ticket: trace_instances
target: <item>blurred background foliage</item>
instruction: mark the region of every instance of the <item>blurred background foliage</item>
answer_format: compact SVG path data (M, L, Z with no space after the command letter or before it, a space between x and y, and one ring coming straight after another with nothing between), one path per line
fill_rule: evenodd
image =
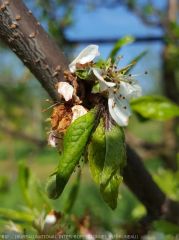
M121 50L120 54L124 55L124 64L146 49L147 53L132 72L142 72L139 80L144 89L144 93L153 94L162 94L177 104L179 103L178 83L179 73L179 56L178 39L179 35L178 14L178 2L174 0L155 1L149 0L106 0L100 1L86 0L45 0L25 0L25 2L45 28L70 59L85 45L91 42L99 44L101 49L102 57L107 57L116 41L125 35L134 35L134 43ZM49 128L48 118L51 110L43 111L52 104L46 100L48 96L31 74L15 56L1 43L0 88L0 143L0 196L1 202L0 215L4 216L3 208L12 209L17 212L6 212L7 216L0 221L0 228L14 229L14 225L9 219L19 223L18 212L26 209L25 225L38 215L46 213L53 207L58 211L63 211L73 185L75 181L75 174L61 199L49 203L43 193L44 183L50 171L54 169L58 160L58 153L46 145L46 139ZM179 134L178 119L174 119L164 122L152 120L148 121L136 115L131 120L126 133L127 141L131 144L144 160L146 166L153 176L155 181L168 196L179 201L179 178L177 154L178 148L178 138ZM82 179L74 206L70 210L70 218L63 221L72 221L74 226L80 226L76 223L89 216L91 226L102 231L117 233L130 233L135 232L135 228L139 220L144 217L146 212L144 207L124 185L121 186L118 208L114 212L108 208L102 200L97 189L93 184L85 167L81 177ZM158 221L151 225L147 236L152 236L156 239L170 239L179 232L178 228L166 222ZM32 184L33 188L30 193L25 193L23 185L18 176L25 171L30 171L37 180ZM33 214L29 212L32 206L28 198L33 201L32 193L37 181L40 189L35 191L41 195L35 198L41 201L33 207ZM146 70L149 72L148 77L143 74ZM30 166L25 170L25 166ZM74 231L68 229L67 232Z

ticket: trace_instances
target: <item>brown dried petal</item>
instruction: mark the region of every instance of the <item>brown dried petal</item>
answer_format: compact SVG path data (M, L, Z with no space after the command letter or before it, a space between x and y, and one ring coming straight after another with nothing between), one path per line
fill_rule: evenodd
M53 130L57 130L57 132L64 132L70 124L72 120L72 112L71 108L66 106L63 104L54 107L51 117L51 125Z

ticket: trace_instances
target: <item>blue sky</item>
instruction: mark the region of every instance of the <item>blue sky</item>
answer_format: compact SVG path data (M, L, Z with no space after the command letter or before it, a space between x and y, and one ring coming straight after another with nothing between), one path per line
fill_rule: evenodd
M76 5L73 18L74 18L74 24L66 31L66 35L69 39L82 38L88 38L86 39L95 38L115 38L122 37L126 35L141 36L158 36L162 35L162 31L160 29L144 25L136 16L123 7L109 8L97 8L96 10L90 11L85 5L81 4L80 5ZM148 50L148 54L138 64L134 70L134 73L141 73L141 75L138 79L140 82L144 90L144 93L150 91L155 91L158 87L160 83L160 69L161 61L160 61L162 49L162 44L158 43L155 43L132 44L124 47L120 53L124 57L121 61L120 66L124 66L134 57L144 50ZM112 44L102 44L98 47L100 47L101 57L106 58L109 54L112 48ZM22 64L16 59L14 55L10 53L12 61L12 66L17 74L20 72L19 68L22 68ZM36 17L38 17L39 13L38 9L34 7L35 0L32 1L28 0L23 1L31 8ZM78 45L73 54L75 56L86 46L84 45ZM9 64L9 57L7 54L4 60L4 64L2 64L2 68L8 62ZM163 4L167 1L156 1L158 5ZM143 74L146 69L149 73L147 76Z
M94 11L90 11L81 5L76 8L74 15L75 22L73 26L68 29L66 34L69 39L83 38L82 39L104 38L108 38L121 37L126 35L141 36L158 36L162 35L161 29L147 26L143 24L139 18L135 15L130 12L124 7L110 8L101 8ZM148 50L148 54L144 58L136 67L134 70L135 73L141 73L139 79L145 92L151 91L155 91L158 87L160 83L160 71L159 71L161 62L160 60L162 48L162 44L158 43L144 43L140 44L132 44L124 47L120 53L123 57L121 62L121 66L125 65L134 57L144 50ZM100 47L101 57L106 58L111 50L113 46L110 44L102 44L98 47ZM84 45L79 45L74 53L74 57L82 49L86 46ZM142 74L146 69L149 72L148 77Z

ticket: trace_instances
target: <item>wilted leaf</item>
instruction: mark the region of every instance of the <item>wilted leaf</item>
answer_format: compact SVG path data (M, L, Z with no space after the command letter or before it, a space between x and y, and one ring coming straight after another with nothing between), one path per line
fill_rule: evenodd
M160 96L144 96L139 98L138 98L131 101L131 104L132 110L136 112L145 118L157 120L166 120L179 116L179 106L172 102L168 99L164 97Z

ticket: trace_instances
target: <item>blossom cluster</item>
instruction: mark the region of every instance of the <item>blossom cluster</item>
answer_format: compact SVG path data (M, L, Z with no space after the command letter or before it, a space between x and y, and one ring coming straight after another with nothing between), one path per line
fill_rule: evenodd
M63 115L60 119L63 124L63 131L59 130L59 124L58 127L58 132L56 127L51 132L49 136L49 144L55 148L59 143L59 139L63 138L63 134L65 129L74 121L79 117L87 113L88 109L82 105L83 103L77 95L76 93L77 91L78 77L79 71L85 72L88 78L93 81L93 85L97 87L97 90L93 90L94 95L96 93L107 99L108 105L108 110L110 115L113 119L118 125L123 127L128 125L128 121L131 114L130 103L131 98L135 98L141 96L142 91L140 86L133 76L129 74L124 74L127 72L128 66L126 68L118 69L116 65L109 60L107 65L103 63L101 66L98 62L94 63L94 59L100 55L99 50L97 45L88 45L69 65L69 72L66 77L67 81L62 81L57 84L57 90L60 95L62 99L65 103L73 102L73 106L72 106L67 110L65 104L65 111L61 109L60 112L58 109L58 118L59 120L59 115ZM68 121L64 116L67 111L68 113ZM53 118L53 120L56 119L56 114ZM65 128L64 126L65 121Z

